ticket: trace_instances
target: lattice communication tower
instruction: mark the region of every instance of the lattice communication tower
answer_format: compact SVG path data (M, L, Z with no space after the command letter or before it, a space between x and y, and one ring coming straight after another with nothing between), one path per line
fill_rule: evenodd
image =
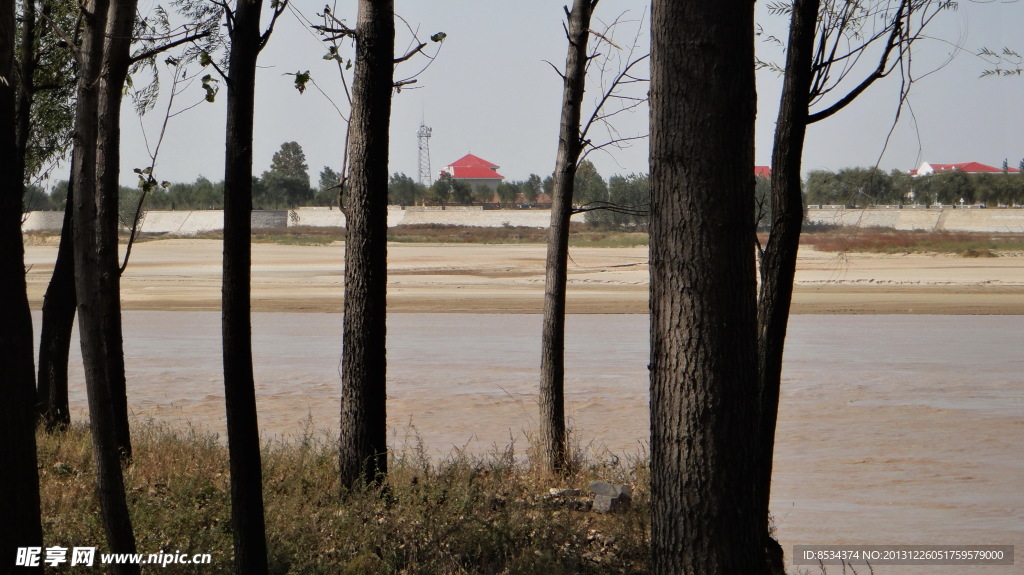
M419 146L419 183L428 188L432 183L432 177L430 165L429 139L433 130L422 121L417 133Z

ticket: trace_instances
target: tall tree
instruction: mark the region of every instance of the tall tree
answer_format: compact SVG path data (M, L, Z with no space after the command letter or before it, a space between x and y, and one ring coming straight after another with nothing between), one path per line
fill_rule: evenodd
M24 261L24 250L21 233L23 178L14 162L4 161L0 166L0 302L0 325L4 326L0 331L0 387L5 399L0 404L0 489L4 495L0 499L0 557L5 572L15 564L17 547L42 546L39 485L36 454L35 427L35 389L33 355L32 322L27 298ZM15 100L15 2L3 2L0 8L0 158L15 158L17 154Z
M118 257L120 148L120 121L125 82L131 62L130 54L137 0L113 0L110 5L100 78L98 110L99 127L96 165L98 184L96 195L97 213L94 222L90 222L91 231L95 236L100 276L100 285L106 292L96 307L102 315L102 330L103 350L95 359L107 363L106 371L113 411L113 424L118 447L123 458L130 459L132 454L128 414L120 299L120 262Z
M47 23L57 22L61 25L71 26L78 14L78 7L67 3L31 0L19 3L21 24L18 54L18 72L14 78L18 96L16 142L13 165L19 181L23 184L38 173L47 173L49 163L65 155L70 143L73 120L72 102L75 74L71 52L56 41L54 32ZM40 351L38 391L39 411L48 429L61 428L68 423L67 394L67 357L74 314L72 255L70 251L70 209L65 216L65 229L62 233L58 259L54 272L62 281L48 289L44 302L43 323Z
M222 328L223 364L229 452L234 546L234 573L263 575L268 571L259 431L252 360L251 322L251 222L253 181L252 176L252 153L256 67L259 54L269 39L274 23L287 6L287 1L275 4L270 27L261 35L260 23L262 0L239 0L228 14L228 26L231 44L226 81L228 86L224 194L224 240L222 294Z
M31 105L22 107L32 115L27 154L28 175L47 170L46 162L65 153L81 142L71 138L74 121L73 91L77 81L77 69L71 56L73 40L69 31L76 29L80 12L78 4L52 0L41 2L41 19L33 54L40 64L36 66ZM44 298L39 369L39 397L42 416L47 430L62 429L70 422L67 391L67 365L71 334L77 302L74 284L73 200L68 197L56 263ZM134 34L140 50L128 60L123 56L129 48L121 37L115 45L120 54L115 75L127 74L129 64L138 69L149 67L155 71L156 56L169 49L195 40L215 41L217 21L199 19L196 14L184 13L186 24L172 30L164 12L158 11L148 24L140 23ZM137 112L143 114L156 97L159 82L152 82L134 93ZM122 453L130 456L130 441L128 434L127 401L121 401L118 410ZM119 153L109 154L107 172L116 173ZM195 57L187 52L174 59L182 63ZM138 205L127 209L134 215L141 213L141 199ZM176 76L169 101L173 104L175 87L181 80ZM121 91L110 102L111 107L121 100ZM123 272L128 260L127 255L118 272ZM114 136L112 132L106 147L111 148ZM127 244L130 253L134 233ZM27 46L22 52L22 58L28 54ZM119 206L125 199L118 197Z
M341 424L339 461L341 484L346 487L377 480L387 473L386 416L386 247L389 128L394 77L395 14L393 0L359 0L356 28L351 33L357 43L352 91L352 105L347 142L350 167L341 202L346 218L344 318L343 325Z
M299 178L304 178L308 184L309 180L308 171L308 167L303 149L296 141L282 143L280 150L273 155L270 169L283 175Z
M588 57L587 50L592 13L599 0L575 0L571 11L566 10L568 21L566 32L569 45L565 65L562 107L558 147L552 192L552 205L547 249L542 334L540 380L541 439L547 465L552 472L564 472L566 461L566 436L564 412L564 353L565 309L570 218L572 214L573 190L579 159L583 149L583 140L580 133L581 109L585 88Z
M119 55L107 51L122 48L118 34L130 34L135 8L133 1L90 0L83 8L81 43L78 48L79 72L75 123L76 143L73 161L75 267L81 342L92 433L93 453L102 518L109 548L113 553L135 553L136 545L125 497L121 460L123 444L119 434L127 431L115 422L117 407L114 396L124 389L117 380L123 381L123 356L120 352L120 318L117 240L117 179L107 162L116 157L116 127L110 123L118 118L113 101L120 97L124 77L119 70ZM117 565L112 567L116 573L138 573L138 565ZM101 112L114 114L113 118L101 116ZM106 185L111 181L115 183L112 189ZM118 94L103 93L112 90Z
M632 74L633 67L647 59L647 55L635 56L639 27L631 47L624 51L611 40L620 15L603 33L591 31L590 23L597 0L575 3L572 10L565 10L569 21L564 27L568 42L568 48L563 83L562 113L555 173L543 182L533 174L520 188L529 201L534 201L541 189L553 196L546 264L544 316L542 327L542 354L540 384L541 432L544 453L549 469L554 472L562 471L565 462L564 383L564 335L569 223L572 214L598 209L594 207L573 207L577 203L590 202L597 196L605 206L607 186L591 162L584 159L589 152L610 146L625 147L625 143L645 136L623 137L610 124L611 117L647 102L645 97L623 93L624 86L646 82ZM602 91L598 96L588 120L581 124L582 103L590 64L601 55L597 52L603 42L610 52L599 65ZM599 144L593 142L589 133L596 123L607 125L609 140ZM589 54L587 46L590 33L599 39ZM604 75L614 69L616 61L619 71L610 79Z
M757 522L752 475L756 426L756 320L753 245L753 132L755 108L753 3L745 0L686 2L656 0L652 6L650 176L651 198L650 246L651 378L651 489L653 573L687 574L759 573L763 566L760 527Z
M760 258L762 282L758 298L758 374L759 416L756 493L760 525L765 539L766 558L776 570L782 568L782 556L779 545L769 535L769 507L771 476L781 377L782 358L796 265L796 257L803 217L800 170L803 144L806 132L810 91L813 74L811 67L820 0L795 0L792 10L785 76L773 147L771 182L771 229L766 248Z
M73 230L73 211L74 194L73 185L69 180L57 257L52 274L43 299L39 357L38 396L40 415L47 431L64 430L70 423L70 413L68 401L68 364L71 340L77 303L74 274Z
M909 72L911 48L938 14L956 6L952 2L925 0L881 0L865 3L836 0L796 0L793 5L775 8L790 15L790 29L783 86L773 148L771 183L771 226L767 245L760 251L757 342L758 362L758 444L755 462L757 511L769 560L776 571L782 569L781 549L769 536L769 508L774 446L781 382L782 363L803 215L800 174L802 150L808 125L831 117L856 99L874 83L898 71L903 78L899 102L901 107L913 78ZM878 54L863 74L856 64L865 53ZM868 171L867 176L877 182L884 179L884 174ZM815 103L821 108L812 112Z

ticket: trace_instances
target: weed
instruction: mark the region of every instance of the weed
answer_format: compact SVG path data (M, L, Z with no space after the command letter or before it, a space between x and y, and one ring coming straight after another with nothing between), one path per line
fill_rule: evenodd
M265 442L263 449L264 489L269 560L272 573L645 573L649 554L649 497L646 458L642 457L586 459L580 446L575 446L573 472L567 477L551 478L527 454L524 460L513 443L481 457L455 450L440 461L427 455L413 428L406 441L391 453L387 483L343 492L338 483L336 440L308 429L298 439ZM134 425L135 460L125 468L126 487L140 553L175 552L212 554L213 565L177 566L179 573L231 573L230 479L226 448L212 435L176 430L151 421ZM96 498L88 428L74 425L61 435L38 435L45 538L46 546L105 546ZM585 488L592 479L628 482L634 486L634 507L625 513L601 515L553 504L547 493L551 487Z

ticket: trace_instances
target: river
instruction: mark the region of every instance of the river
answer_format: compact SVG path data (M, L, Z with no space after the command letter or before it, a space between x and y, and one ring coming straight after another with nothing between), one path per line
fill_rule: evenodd
M1024 553L1024 326L1018 316L797 315L792 318L784 366L772 504L780 539L788 554L794 544L1011 544ZM536 429L540 319L539 315L409 314L389 316L388 379L389 433L398 449L421 441L430 453L442 456L454 447L476 453L505 448L511 440L520 454ZM580 315L567 318L566 410L577 441L594 456L643 454L648 434L647 395L648 319L643 315ZM130 407L139 419L152 417L179 426L188 423L223 435L224 425L218 312L130 311L123 316ZM289 438L306 431L335 435L339 408L340 316L336 314L254 313L254 359L261 428L266 438ZM876 574L1024 573L1019 558L1015 567L878 567ZM72 411L80 418L86 403L76 332L70 369Z

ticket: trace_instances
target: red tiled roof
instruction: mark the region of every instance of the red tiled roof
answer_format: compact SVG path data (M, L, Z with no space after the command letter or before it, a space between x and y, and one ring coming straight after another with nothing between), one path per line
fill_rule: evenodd
M768 166L754 166L754 174L756 177L771 178L771 168Z
M1002 173L1003 169L975 162L964 162L966 163L944 164L929 164L935 172L943 172L955 170L960 170L966 173ZM1008 173L1018 173L1019 170L1012 168L1008 168Z
M446 167L448 172L454 179L503 179L504 177L491 168L487 167L468 167L454 165Z
M449 167L486 168L496 169L501 167L497 165L489 162L472 154L468 154L458 160L449 164Z

